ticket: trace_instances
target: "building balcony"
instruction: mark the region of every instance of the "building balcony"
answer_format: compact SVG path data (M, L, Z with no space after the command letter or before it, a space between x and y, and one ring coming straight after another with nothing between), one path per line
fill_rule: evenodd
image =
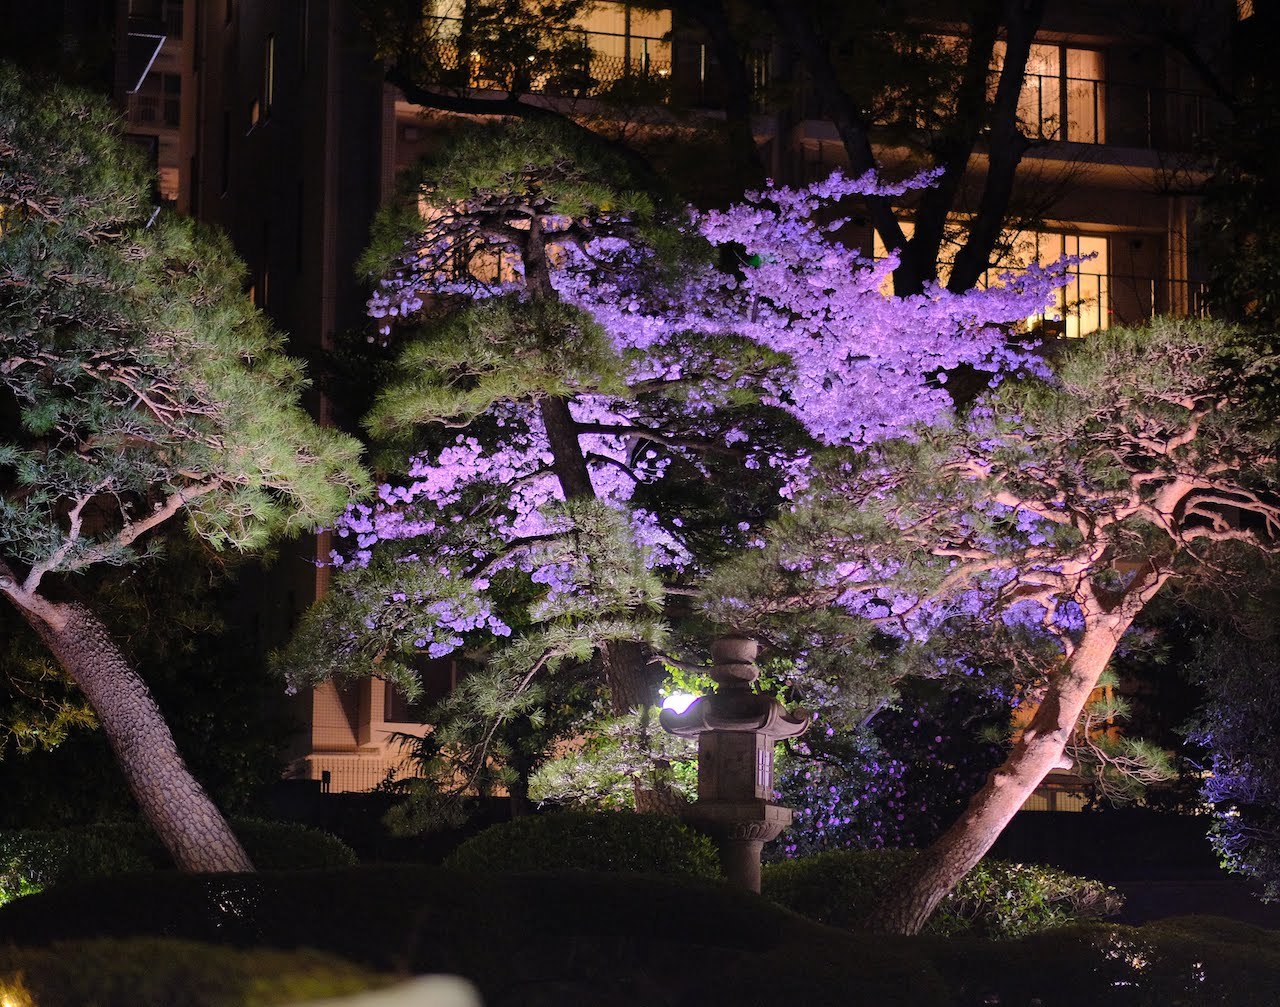
M1054 305L1042 315L1028 320L1028 326L1048 336L1074 338L1119 325L1141 325L1156 316L1202 317L1208 314L1207 284L1192 280L1111 273L1095 273L1072 271L1070 283L1059 291Z
M136 92L128 95L126 112L127 120L131 127L147 130L175 130L179 128L181 111L180 97L176 94L161 94Z
M615 99L623 102L721 108L727 92L717 65L707 46L679 31L653 35L577 29L545 33L516 42L505 40L467 40L459 18L434 17L424 76L428 83L442 88L500 91L579 99ZM761 97L769 81L770 61L767 51L749 53L754 92Z

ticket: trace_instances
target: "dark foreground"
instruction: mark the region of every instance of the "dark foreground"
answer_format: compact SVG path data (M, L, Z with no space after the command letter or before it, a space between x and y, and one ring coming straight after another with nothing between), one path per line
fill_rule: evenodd
M0 984L20 970L37 1007L91 1003L106 1006L266 1004L351 989L384 976L446 971L468 977L480 987L488 1007L632 1007L800 1004L810 1007L863 1005L1030 1005L1036 997L1044 1007L1090 1005L1267 1005L1280 1004L1280 933L1211 917L1182 917L1136 927L1111 925L1068 928L1010 942L961 939L871 937L825 927L723 885L658 877L573 873L477 877L417 866L369 866L343 869L199 877L159 874L104 878L19 899L0 911ZM312 949L301 964L275 952ZM326 982L305 982L308 971L328 969ZM281 977L295 972L301 978L283 993ZM176 939L217 948L168 943Z

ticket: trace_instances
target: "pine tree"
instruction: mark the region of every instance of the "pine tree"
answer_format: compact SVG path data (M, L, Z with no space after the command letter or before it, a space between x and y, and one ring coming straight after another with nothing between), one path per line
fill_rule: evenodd
M1234 564L1255 562L1280 546L1280 486L1275 479L1275 418L1247 394L1252 379L1274 368L1271 361L1257 357L1237 331L1220 323L1162 320L1145 329L1099 333L1065 350L1052 379L1009 383L978 404L961 424L929 430L861 458L857 466L816 470L804 499L771 530L767 547L720 572L705 590L711 615L738 620L766 637L797 639L812 650L865 634L869 625L907 641L936 638L953 628L978 625L1028 658L1025 686L1036 689L1038 710L955 824L918 858L871 921L883 929L917 933L939 902L980 858L1050 770L1071 765L1063 755L1120 640L1146 606L1172 579L1230 576Z
M182 517L193 533L218 548L254 549L276 535L302 532L333 518L365 484L354 440L315 427L298 402L305 381L298 364L281 353L281 340L243 294L244 272L225 239L187 221L153 213L140 157L122 139L113 113L97 97L59 86L32 87L10 68L0 66L0 539L0 592L34 629L92 706L143 813L184 871L246 870L250 863L220 814L188 771L149 691L88 603L74 599L74 575L93 566L140 563L155 551L154 529Z
M455 653L469 641L486 640L491 677L471 675L453 704L477 716L467 786L491 756L494 733L507 717L539 715L538 681L567 661L599 661L616 717L653 704L670 620L716 561L749 546L759 527L805 485L816 454L848 453L946 413L951 404L938 373L961 364L1014 371L1028 360L1008 345L1007 328L1040 309L1054 278L1032 274L1001 289L956 295L933 286L913 298L888 298L881 291L895 260L873 263L833 239L832 207L851 193L899 193L929 180L892 185L837 175L804 190L769 188L726 212L676 214L629 182L626 170L570 133L522 124L466 133L410 180L400 201L382 215L365 266L377 283L369 304L384 339L408 341L397 366L401 378L382 393L368 420L373 431L411 444L403 478L380 485L376 502L355 507L338 524L340 570L331 595L310 617L287 663L300 674L375 674L413 686L415 660Z

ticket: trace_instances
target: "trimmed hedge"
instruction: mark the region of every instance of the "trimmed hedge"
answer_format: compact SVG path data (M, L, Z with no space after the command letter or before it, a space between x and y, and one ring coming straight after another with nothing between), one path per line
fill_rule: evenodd
M992 939L1009 939L1116 914L1123 905L1123 897L1101 882L1074 876L1048 867L984 860L963 880L941 906L927 927L927 933L946 935L969 933ZM892 883L895 876L916 856L915 851L895 850L858 851L840 850L764 866L761 893L777 903L816 920L856 931L863 917Z
M1216 917L1177 917L1137 926L1090 924L1047 931L1010 942L989 942L963 938L925 940L933 945L929 958L949 980L957 1003L1033 1004L1037 999L1046 1007L1272 1007L1280 1001L1280 933Z
M671 817L620 811L583 812L562 811L516 819L490 827L461 844L444 862L445 868L487 874L570 869L615 872L637 872L692 876L712 879L721 877L719 858L712 840Z
M309 951L237 950L178 940L142 938L127 940L97 940L57 943L46 949L0 949L0 1001L19 1007L169 1007L263 1007L355 993L389 984L390 980L332 956Z
M1280 933L1216 918L1171 919L1141 927L1095 924L1055 929L1015 940L994 942L972 937L870 938L814 923L755 896L699 879L613 873L564 872L490 877L411 865L383 865L317 872L200 877L167 873L102 878L52 889L0 908L0 948L11 942L35 945L103 934L122 938L164 935L212 943L285 949L313 947L379 972L460 974L477 984L488 1007L738 1004L749 1007L791 1002L813 1007L949 1007L987 1002L1048 1007L1271 1007L1280 1002ZM85 997L81 1003L119 1003Z
M320 949L381 972L459 974L477 985L487 1007L623 1007L629 1005L760 1004L795 1001L812 1007L952 1007L946 985L929 962L891 942L870 943L787 912L750 893L692 877L573 871L491 876L413 865L376 865L330 871L198 876L170 873L109 877L51 889L0 908L0 940L34 944L98 935L121 937L155 935L239 946Z
M139 823L111 823L49 831L0 831L0 904L48 887L92 877L172 869L172 861L149 827ZM353 865L359 861L351 849L331 834L293 823L281 823L252 819L237 819L231 825L258 869L310 869Z

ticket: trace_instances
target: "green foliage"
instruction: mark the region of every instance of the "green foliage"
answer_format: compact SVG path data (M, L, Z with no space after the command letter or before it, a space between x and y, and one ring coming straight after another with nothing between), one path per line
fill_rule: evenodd
M592 722L581 734L581 743L572 745L569 750L544 762L530 777L529 798L540 803L618 810L634 807L637 782L652 790L665 789L691 800L697 792L696 742L664 732L657 722L657 711L651 708L622 717L610 717Z
M117 823L50 831L0 831L0 904L51 887L94 877L169 869L172 863L151 831L141 824ZM231 825L257 868L266 870L311 869L353 865L357 862L354 851L330 834L293 823L281 823L242 818Z
M1169 782L1177 777L1172 753L1151 741L1122 732L1131 718L1131 703L1117 691L1118 678L1109 668L1099 679L1095 696L1087 703L1066 750L1082 776L1092 784L1095 798L1119 806L1141 799L1150 785Z
M385 437L428 422L471 422L499 401L535 400L544 396L568 397L583 392L626 395L621 362L600 325L584 312L559 301L540 299L526 303L514 297L491 298L452 314L407 345L395 366L400 379L383 389L365 423L373 435Z
M257 868L264 870L305 870L349 866L358 863L358 858L352 849L332 834L296 823L270 821L259 819L233 819L232 824L237 836L242 842Z
M1234 627L1221 627L1201 643L1187 673L1203 690L1203 705L1187 728L1189 740L1203 751L1203 772L1199 781L1202 800L1213 811L1210 839L1225 868L1248 877L1259 885L1261 897L1267 901L1280 901L1280 744L1280 705L1276 702L1280 689L1280 644L1269 616L1266 632L1260 636L1244 636ZM1271 592L1260 592L1265 599Z
M0 414L7 419L0 445L0 545L6 558L34 568L40 576L103 564L125 564L148 552L145 533L181 510L195 533L218 548L258 549L276 534L297 533L331 520L366 486L356 441L315 425L300 404L306 383L299 363L282 354L283 339L243 295L244 269L225 238L185 219L153 214L140 158L123 140L108 104L92 95L55 86L35 92L8 66L0 68L0 319Z
M438 151L402 176L400 192L374 219L370 244L357 263L357 271L371 283L403 276L405 253L430 256L437 276L455 275L461 283L480 278L491 281L500 267L500 254L519 244L530 217L541 220L550 242L583 242L592 237L617 235L657 253L649 268L675 270L692 257L707 255L706 248L673 225L679 214L653 191L654 178L638 179L629 165L600 140L566 122L518 120L494 125L473 125L453 131ZM423 241L424 231L435 240L447 235L447 242L432 252L433 240Z
M549 78L546 90L557 91L557 83L585 77L591 53L580 33L574 30L575 17L592 6L590 0L469 0L449 21L439 16L440 4L358 0L357 8L380 60L393 63L400 74L422 84L441 86L463 93L473 88L496 88L517 94L544 89L535 83Z
M523 782L557 741L568 737L583 724L600 692L598 680L592 688L582 678L595 652L614 642L639 643L657 650L666 638L659 612L663 586L633 541L625 517L597 500L571 500L558 506L567 533L534 547L540 562L562 562L573 588L530 610L519 583L511 589L511 610L501 613L512 631L509 645L465 654L465 674L454 691L426 714L434 730L414 750L423 778L405 783L410 802L392 817L396 832L411 833L461 823L471 796L492 792L494 787L523 789ZM435 639L440 608L447 601L463 612L480 603L474 579L446 576L428 563L404 563L377 554L368 567L345 572L339 586L308 612L298 632L276 664L296 681L376 674L417 695L417 668L424 655L424 642ZM485 526L475 521L464 533L483 536Z
M1045 867L984 860L966 876L942 904L924 932L947 936L968 933L992 939L1006 940L1117 913L1124 902L1114 890L1100 883ZM895 875L918 854L903 850L852 851L841 850L765 865L761 892L773 901L822 922L857 930L861 920L891 888Z
M12 752L22 755L55 748L77 731L93 728L97 724L94 714L63 671L51 662L30 634L19 631L9 635L0 654L0 762Z
M687 875L704 878L720 877L719 859L711 840L670 817L619 812L565 812L525 817L493 826L463 843L444 863L448 868L474 873L507 873L569 869Z
M0 1002L17 1007L81 1007L88 1004L107 1007L263 1007L355 993L387 985L389 980L335 957L313 951L239 950L177 940L141 938L129 940L95 940L60 943L46 949L0 949Z
M496 127L482 126L459 131L439 157L433 158L421 182L443 201L460 202L486 195L523 194L531 182L545 206L564 216L648 220L657 212L654 199L636 183L626 165L604 145L563 124L519 120Z
M1280 997L1280 933L1216 917L1174 917L1137 927L1089 925L1071 927L1030 935L1015 942L986 943L964 938L937 943L930 956L955 993L973 998L967 1002L1033 1003L1035 998L1046 1007L1073 1007L1082 1003L1119 1007L1158 1007L1176 1005L1191 1007L1267 1007Z
M1199 206L1197 235L1210 272L1210 298L1215 315L1246 323L1274 352L1276 327L1280 320L1280 183L1274 165L1274 138L1280 126L1280 92L1274 68L1274 51L1270 42L1280 25L1280 20L1270 4L1254 4L1248 21L1239 26L1232 44L1232 84L1234 89L1232 114L1204 146L1208 177Z
M791 997L816 1007L949 1007L954 1002L924 954L901 941L870 942L811 922L742 890L692 877L572 871L493 876L397 864L324 872L208 878L172 874L147 877L144 897L137 878L110 878L21 900L0 911L0 943L19 935L26 946L87 935L135 936L168 934L185 939L262 947L318 949L380 971L454 973L475 981L486 1004L775 1003Z
M915 441L895 442L838 471L816 457L811 499L774 522L765 548L746 553L718 570L705 589L705 612L725 625L749 625L758 609L761 630L777 641L793 641L855 688L916 670L909 664L876 666L874 629L833 602L844 579L840 565L869 561L895 569L888 591L928 598L942 592L953 596L980 583L983 569L1029 572L1043 563L1079 562L1083 579L1104 595L1133 583L1134 564L1147 563L1188 577L1229 579L1275 544L1269 539L1276 482L1273 446L1280 437L1274 413L1242 394L1241 374L1267 368L1269 362L1233 326L1210 320L1161 318L1142 329L1112 329L1072 343L1055 359L1053 379L1006 382L973 410L964 425L923 431ZM968 632L969 640L1018 665L1018 678L1033 682L1061 652L1040 633L1019 633L985 618L986 634ZM1045 517L1033 540L1010 522L1008 500L1019 500L1019 519ZM954 557L977 555L968 578ZM1163 506L1186 525L1170 528ZM1177 509L1163 501L1181 493ZM910 659L906 648L889 653Z

